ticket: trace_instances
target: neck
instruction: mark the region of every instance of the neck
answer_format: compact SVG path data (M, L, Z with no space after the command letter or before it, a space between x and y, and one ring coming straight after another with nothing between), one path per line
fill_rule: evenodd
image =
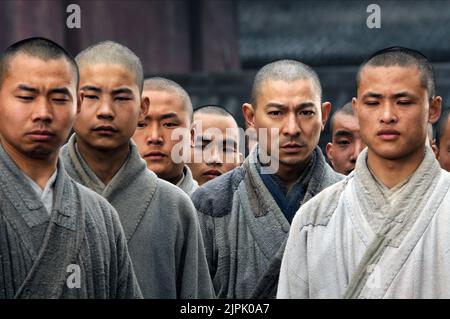
M425 151L424 147L420 148L420 149L410 156L400 159L391 160L382 158L373 154L369 148L368 153L367 163L369 167L378 179L380 179L383 184L390 189L398 184L414 173L414 172L422 162L424 158Z
M130 151L129 149L129 145L125 144L115 149L107 150L100 150L93 147L85 143L81 139L77 139L77 143L78 149L82 157L93 171L98 178L106 185L109 183L125 162L127 158Z
M292 188L299 178L305 169L311 159L311 155L308 159L301 163L294 165L287 165L280 163L279 164L279 168L276 174L281 180L287 188L289 190Z
M174 177L167 179L167 181L175 185L183 178L184 170L184 166L183 168L180 173L181 174L179 174Z
M3 147L5 151L13 161L19 168L19 169L32 179L41 189L44 189L48 181L57 168L58 152L49 155L43 158L31 158L21 153L16 150L10 145L4 142L0 141L0 143Z

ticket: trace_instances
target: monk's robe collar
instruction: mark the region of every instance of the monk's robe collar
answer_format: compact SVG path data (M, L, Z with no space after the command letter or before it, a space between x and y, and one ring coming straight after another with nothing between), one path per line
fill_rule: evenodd
M305 191L312 177L312 168L313 168L317 158L317 153L315 149L312 154L312 155L300 176L289 190L288 189L285 184L277 174L264 174L261 169L262 165L259 154L260 150L258 145L258 149L256 166L262 180L290 224L296 212L299 208L305 195Z
M357 190L358 203L362 213L376 234L386 233L390 233L391 241L391 245L398 246L403 238L414 223L426 203L429 196L429 192L437 182L441 169L431 149L426 145L425 150L424 158L419 166L411 175L391 189L389 189L384 185L371 172L367 164L367 148L363 150L358 158L355 166L354 175L355 187Z

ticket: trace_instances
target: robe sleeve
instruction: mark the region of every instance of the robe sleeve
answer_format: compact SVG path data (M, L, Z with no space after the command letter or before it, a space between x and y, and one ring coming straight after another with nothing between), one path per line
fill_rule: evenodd
M277 292L277 299L305 299L309 298L308 272L307 255L307 237L308 233L306 227L301 227L300 222L300 218L295 218L291 226L289 235L283 257L281 266ZM301 214L301 208L297 214Z
M116 299L142 299L143 297L134 272L126 241L125 235L119 219L118 213L111 206L112 219L115 231L117 252L117 272L118 270L117 279L118 281L116 286L117 290L115 296Z
M205 249L199 222L195 208L190 199L185 199L181 198L179 206L183 212L180 216L179 225L178 224L179 232L177 238L177 246L179 250L180 261L178 264L178 274L180 274L177 281L180 288L179 294L179 298L199 298L203 299L216 298L209 271L207 259L205 255Z

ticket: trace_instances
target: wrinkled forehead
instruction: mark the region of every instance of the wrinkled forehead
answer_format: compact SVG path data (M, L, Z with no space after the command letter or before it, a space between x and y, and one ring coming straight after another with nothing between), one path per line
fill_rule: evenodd
M80 81L81 87L88 85L93 85L97 87L103 87L106 89L112 89L122 87L127 87L138 93L139 87L136 76L133 72L122 65L118 64L111 64L101 63L91 64L85 63L80 66Z
M71 64L63 57L56 59L45 60L25 54L20 53L13 57L12 57L8 64L8 70L4 76L3 80L3 84L7 83L14 88L18 87L20 85L24 85L35 88L39 90L47 90L49 89L65 87L71 91L75 92L77 83L77 77Z
M312 79L306 78L291 81L279 80L266 80L261 83L258 98L259 101L263 100L275 100L284 101L284 103L289 104L289 102L296 103L300 101L307 100L320 103L320 91L317 87Z
M338 130L346 130L354 133L359 132L360 127L358 119L355 115L346 114L342 113L338 113L334 116L333 121L333 126L332 130L334 135Z
M219 138L222 136L224 138L230 138L238 141L239 133L239 129L234 119L230 116L219 115L213 114L203 114L194 114L194 119L193 126L195 134L201 134L204 136Z
M427 90L423 84L421 71L419 69L416 65L404 66L395 65L389 66L376 66L366 65L360 72L359 78L358 95L359 96L369 91L374 93L385 94L393 93L402 91L420 94Z

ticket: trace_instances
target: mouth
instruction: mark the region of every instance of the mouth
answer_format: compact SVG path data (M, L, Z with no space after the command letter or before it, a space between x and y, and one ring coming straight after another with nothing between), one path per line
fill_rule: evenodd
M377 136L378 136L383 140L387 141L391 141L397 139L400 135L400 133L398 131L394 130L381 130L377 132Z
M100 135L105 135L109 136L114 134L118 132L118 130L114 127L110 125L101 125L94 128L93 131Z
M48 141L52 139L56 136L52 131L48 130L35 130L28 132L26 135L35 141Z
M158 151L153 151L145 153L143 157L146 159L153 161L158 161L164 159L166 156L167 155L163 153Z
M209 170L205 172L204 171L203 176L204 176L209 179L213 179L223 174L217 170Z
M291 142L284 144L280 147L287 153L297 153L301 151L305 146L306 145L302 145L295 142Z

